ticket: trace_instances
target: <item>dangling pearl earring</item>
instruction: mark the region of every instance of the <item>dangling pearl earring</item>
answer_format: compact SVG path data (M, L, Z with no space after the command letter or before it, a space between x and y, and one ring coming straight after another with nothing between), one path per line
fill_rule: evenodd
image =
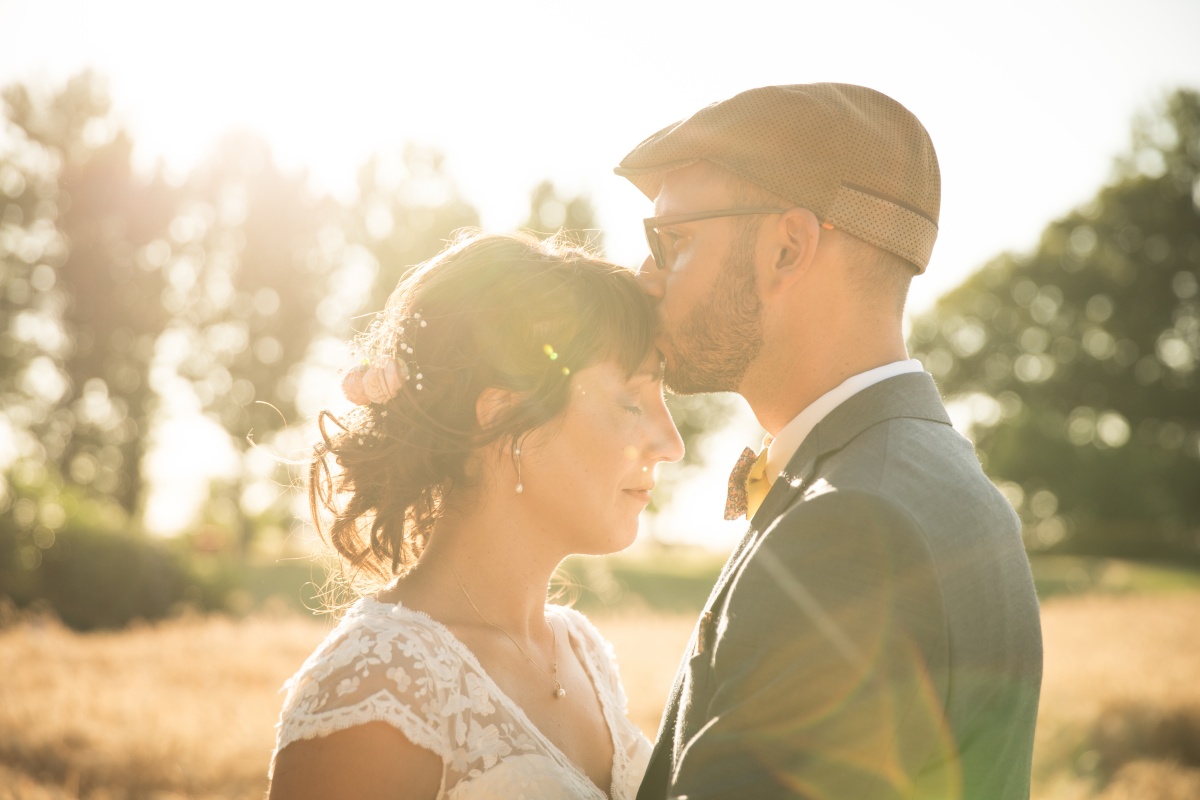
M519 445L514 445L513 452L517 474L517 483L515 489L516 493L519 494L523 493L523 484L521 478L521 470L520 459L521 451Z

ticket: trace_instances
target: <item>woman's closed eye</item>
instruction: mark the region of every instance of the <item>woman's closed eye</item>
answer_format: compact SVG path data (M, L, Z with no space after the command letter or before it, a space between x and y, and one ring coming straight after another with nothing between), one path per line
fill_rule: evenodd
M626 385L623 391L618 392L614 397L618 405L626 412L635 416L641 416L644 412L644 405L642 393L642 380L636 378Z

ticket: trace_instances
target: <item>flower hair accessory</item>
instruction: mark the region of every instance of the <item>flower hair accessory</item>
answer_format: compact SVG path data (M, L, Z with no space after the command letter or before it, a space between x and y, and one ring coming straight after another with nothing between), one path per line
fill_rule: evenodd
M423 375L416 370L415 363L396 356L380 356L369 362L365 361L348 371L342 379L342 390L347 399L356 405L384 404L395 398L408 382L415 379L415 388L421 391ZM411 344L401 340L398 349L411 358L414 350ZM412 321L425 328L426 324L419 313L413 316ZM397 327L397 333L404 335L404 327Z
M410 378L411 373L407 363L395 357L387 357L378 359L370 365L361 364L347 372L342 381L342 389L345 396L355 405L382 404L394 399Z

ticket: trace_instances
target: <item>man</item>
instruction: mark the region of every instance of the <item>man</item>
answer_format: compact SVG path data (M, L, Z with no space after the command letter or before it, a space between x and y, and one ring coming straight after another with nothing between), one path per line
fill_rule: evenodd
M738 391L773 439L759 457L748 450L731 480L730 513L747 513L750 528L721 572L681 664L639 798L1027 798L1042 659L1038 607L1015 513L983 474L971 444L953 430L931 377L906 355L901 316L910 279L926 268L937 231L941 178L931 140L917 119L894 100L867 88L834 83L756 88L706 108L642 141L615 169L655 202L655 217L645 222L652 254L639 274L657 300L667 383L676 392Z

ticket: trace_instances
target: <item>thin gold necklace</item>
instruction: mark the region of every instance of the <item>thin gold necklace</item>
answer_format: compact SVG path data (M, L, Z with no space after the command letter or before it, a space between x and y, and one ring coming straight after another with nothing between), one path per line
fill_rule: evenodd
M554 626L547 621L547 625L551 629L554 653L553 676L537 663L517 640L507 630L486 618L478 608L467 591L464 584L455 567L451 564L452 571L465 597L479 618L486 624L500 631L511 641L533 666L553 681L555 688L553 696L560 699L566 696L566 691L561 684L558 675L558 667L557 632Z

